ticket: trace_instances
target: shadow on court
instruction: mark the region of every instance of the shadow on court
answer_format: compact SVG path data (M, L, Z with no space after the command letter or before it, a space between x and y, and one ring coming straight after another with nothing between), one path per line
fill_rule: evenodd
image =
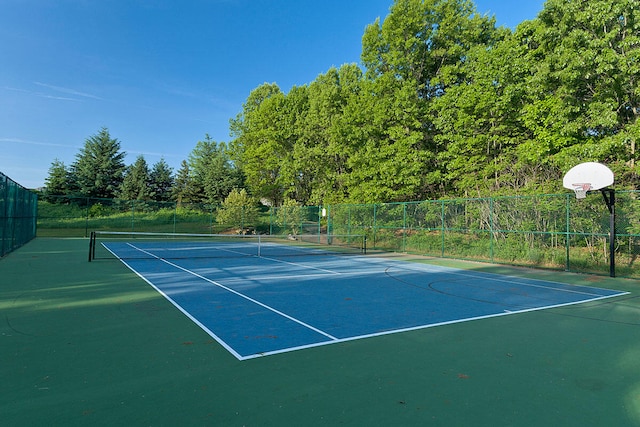
M640 426L640 301L637 281L440 260L430 262L482 271L629 291L629 295L588 303L393 334L242 361L236 359L145 282L117 261L86 262L87 240L38 238L0 261L0 355L1 383L0 418L4 426L51 425L160 425L265 426L300 425L533 426L550 425L575 426ZM250 339L278 339L267 336Z

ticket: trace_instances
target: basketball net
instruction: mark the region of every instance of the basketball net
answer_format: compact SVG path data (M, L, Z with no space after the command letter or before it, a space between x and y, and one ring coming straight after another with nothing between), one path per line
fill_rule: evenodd
M572 185L576 196L576 199L582 199L586 198L587 191L588 192L591 188L591 184L589 183L576 183Z

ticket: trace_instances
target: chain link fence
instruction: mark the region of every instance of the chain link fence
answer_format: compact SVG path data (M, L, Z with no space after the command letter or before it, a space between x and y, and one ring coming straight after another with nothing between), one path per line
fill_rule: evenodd
M0 229L1 234L0 253L0 257L2 257L28 242L36 236L37 200L37 194L23 187L0 172Z
M606 204L596 191L584 200L576 200L573 194L505 197L374 204L345 204L325 206L292 206L276 208L263 207L249 211L238 210L232 223L220 223L217 219L219 206L200 204L179 204L172 202L153 202L68 198L55 198L40 202L38 236L88 236L91 230L196 233L228 233L366 235L368 251L392 251L419 255L473 260L504 264L601 274L609 273L610 259L609 246L610 214ZM621 191L616 193L616 224L615 255L617 276L640 278L637 259L640 255L640 191Z
M217 219L218 205L204 204L129 200L89 198L62 196L47 196L45 200L40 200L38 222L39 226L38 237L88 237L92 230L113 231L212 234L223 233L269 233L269 207L254 209L249 213L240 209L232 222L220 223Z
M571 194L448 200L367 205L332 205L329 222L333 233L365 233L368 238L368 250L392 251L412 254L482 261L520 266L525 266L600 274L609 272L610 264L609 242L610 230L610 213L604 200L596 192L584 200L578 200ZM616 192L615 255L617 276L640 278L638 259L640 255L640 191Z

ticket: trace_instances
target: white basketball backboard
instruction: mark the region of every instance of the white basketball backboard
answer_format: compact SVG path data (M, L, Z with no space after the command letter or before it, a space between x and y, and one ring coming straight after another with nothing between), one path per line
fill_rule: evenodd
M565 175L563 179L563 187L576 191L576 188L584 189L585 191L602 189L614 183L614 174L608 167L600 163L594 162L585 162L577 165L570 169Z

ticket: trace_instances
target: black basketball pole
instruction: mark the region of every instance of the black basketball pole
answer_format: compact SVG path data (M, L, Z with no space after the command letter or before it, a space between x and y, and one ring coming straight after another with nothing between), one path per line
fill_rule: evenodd
M602 194L607 206L610 213L610 231L609 240L610 262L610 277L615 277L615 249L616 241L615 218L615 189L601 189Z

